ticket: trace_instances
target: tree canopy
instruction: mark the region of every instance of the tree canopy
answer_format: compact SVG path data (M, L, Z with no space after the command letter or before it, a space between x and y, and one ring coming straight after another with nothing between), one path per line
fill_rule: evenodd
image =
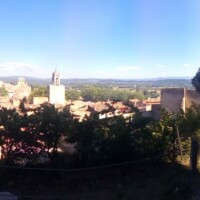
M139 91L135 91L123 90L115 89L117 90L107 88L103 88L91 86L90 86L82 89L81 94L82 98L87 101L107 101L109 98L109 100L126 101L133 98L142 99L140 100L145 99L145 97L143 93Z
M3 96L4 97L8 95L8 91L3 87L0 87L0 96Z
M3 156L7 162L28 162L33 164L42 157L46 155L50 162L58 163L56 161L60 155L64 155L62 163L67 160L69 166L90 166L92 165L122 162L130 160L137 160L161 154L167 147L167 156L172 159L172 148L174 140L174 121L173 116L166 113L163 114L159 122L154 122L149 118L142 117L141 113L136 113L131 119L126 119L121 116L103 119L99 119L95 116L86 117L82 122L77 121L70 112L69 106L59 110L53 105L46 103L33 110L31 115L26 114L26 108L20 114L14 109L9 110L3 107L0 111L0 145L3 150ZM69 153L66 147L68 144L74 145L75 151L72 155ZM65 150L61 154L58 150L61 146L61 143Z
M195 88L196 91L200 93L200 68L199 68L196 74L192 79L192 84Z
M46 97L47 95L47 87L45 86L35 86L32 91L31 96L34 97Z

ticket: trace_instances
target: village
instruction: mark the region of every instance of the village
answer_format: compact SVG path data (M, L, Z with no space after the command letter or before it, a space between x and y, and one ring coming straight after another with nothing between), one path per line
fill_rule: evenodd
M182 109L185 113L189 107L194 103L200 103L199 95L196 91L191 89L177 88L165 88L161 90L159 97L155 98L149 98L144 100L136 99L130 99L126 102L109 100L105 101L97 101L97 102L78 100L65 100L65 93L66 91L64 85L60 85L60 73L55 70L52 74L52 80L51 84L47 85L48 93L47 97L40 96L34 97L33 95L31 102L25 104L27 110L31 110L27 113L31 114L32 113L31 109L36 108L45 103L49 103L55 105L55 107L60 108L66 106L70 106L70 111L76 119L80 121L94 113L98 114L98 119L108 118L121 115L125 118L132 117L136 109L141 112L142 116L151 118L155 120L160 120L161 109L165 109L169 112L178 113ZM14 108L18 109L21 102L24 98L28 98L31 94L31 86L29 86L24 77L19 77L18 82L14 85L15 84L6 83L0 80L0 86L4 88L7 92L7 96L0 96L0 106L7 108Z
M99 119L111 117L121 115L126 118L133 116L133 108L135 108L142 113L143 116L150 117L157 119L159 118L160 102L160 97L152 99L143 100L135 99L131 99L125 103L125 102L106 100L108 101L100 101L96 102L79 100L71 100L65 101L65 90L64 86L60 84L60 74L55 70L52 75L52 83L46 87L48 87L48 97L33 97L31 103L26 104L26 108L31 110L32 109L40 106L41 104L48 103L54 104L57 108L58 107L70 106L70 110L73 115L81 122L86 116L89 117L93 113L98 113ZM29 86L24 77L19 77L18 81L15 85L7 83L1 82L1 87L4 87L8 94L8 95L4 97L0 97L0 106L7 108L14 108L18 109L21 102L23 98L28 98L31 93L31 86ZM31 111L28 113L31 114Z

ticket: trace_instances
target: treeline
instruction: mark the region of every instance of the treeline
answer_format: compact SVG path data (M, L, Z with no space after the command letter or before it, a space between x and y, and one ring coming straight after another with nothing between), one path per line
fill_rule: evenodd
M80 90L66 90L66 96L65 94L66 100L76 100L82 98L86 101L105 101L109 99L109 100L118 101L126 101L130 99L136 99L143 100L148 98L148 97L152 98L156 98L160 95L155 91L149 90L151 91L146 90L142 91L138 90L132 90L124 88L125 89L115 89L100 87L92 86L88 86L90 87L85 87Z
M109 100L120 101L127 101L127 100L135 98L140 99L145 99L145 97L143 93L139 91L135 91L123 90L115 89L117 90L107 88L103 88L91 86L89 87L87 87L81 90L80 95L85 101L105 101L109 99ZM66 91L66 95L68 92L69 91Z
M191 123L200 119L200 115L196 116L194 110L200 111L200 107L193 107L187 116L180 115L175 120L174 115L163 112L160 120L156 122L148 118L143 118L139 112L135 114L132 118L126 119L120 116L116 117L99 120L97 114L95 114L79 123L70 112L69 107L59 110L50 104L43 104L41 107L33 110L31 115L24 108L20 113L13 109L9 110L5 108L0 109L0 146L2 150L2 161L6 163L24 164L35 165L45 160L51 164L68 167L82 167L116 163L156 157L162 159L166 159L174 161L180 156L189 154L189 138L199 128L199 123ZM179 128L179 134L176 133ZM190 133L189 137L186 133Z
M33 86L32 87L32 91L30 97L30 98L37 97L47 97L48 93L47 95L47 87L45 86L35 85Z
M127 90L106 88L93 86L87 86L89 87L84 87L80 90L71 89L67 89L65 92L65 96L66 100L77 100L81 98L86 101L103 101L112 100L117 101L115 100L122 101L126 101L130 99L136 98L142 100L150 96L151 96L152 93L154 98L156 94L152 92L149 92L149 94L146 90L145 93L141 91L133 91ZM30 98L42 96L47 96L47 87L43 86L34 86L32 92L30 96Z

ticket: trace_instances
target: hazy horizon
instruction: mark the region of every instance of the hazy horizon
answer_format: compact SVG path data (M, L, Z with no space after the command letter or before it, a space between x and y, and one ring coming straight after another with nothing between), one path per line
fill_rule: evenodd
M65 79L77 79L77 80L81 79L85 80L89 79L93 80L91 79L98 80L137 80L135 81L140 80L165 80L172 79L177 80L181 79L188 80L192 79L192 77L177 77L173 76L175 77L160 77L144 78L94 78L90 77L86 78L81 78L73 77L67 78L59 77L62 79L60 80ZM51 81L52 77L48 77L42 78L44 77L27 76L0 76L0 78L14 78L18 79L19 77L23 77L31 79L50 79Z

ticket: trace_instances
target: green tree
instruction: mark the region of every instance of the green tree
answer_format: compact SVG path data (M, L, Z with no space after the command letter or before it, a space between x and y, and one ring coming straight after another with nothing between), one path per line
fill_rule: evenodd
M150 97L151 98L156 98L160 95L155 91L144 90L143 92L146 98Z
M193 170L196 170L197 168L197 159L199 154L200 154L199 150L200 146L199 148L200 129L200 105L194 104L192 104L192 105L187 111L182 121L182 132L189 138L191 138L191 166Z
M9 162L14 158L15 152L17 152L19 149L19 142L21 139L21 121L21 117L17 111L15 110L17 109L10 109L2 108L0 111L0 124L1 128L0 131L0 135L2 143L1 144L3 155L3 156L7 162Z
M164 157L175 162L178 154L179 152L177 148L176 142L177 138L176 127L176 119L174 113L169 113L165 110L162 110L160 120L156 122L153 122L151 126L151 130L153 134L157 139L157 145L159 149L159 152L162 152Z
M61 111L55 108L55 106L51 104L46 103L36 110L35 114L38 119L37 134L39 134L40 141L44 144L44 148L50 159L53 160L57 156L59 144L60 140L62 136L66 136L68 131L70 131L71 125L73 122L73 117L70 112L68 107L66 107Z
M65 99L68 100L76 100L80 99L81 94L80 93L79 91L75 90L66 90L65 93Z
M120 90L115 90L107 88L103 88L92 86L91 86L84 88L81 92L81 96L82 96L84 100L89 101L105 101L109 99L109 100L120 101L126 101L133 98L142 99L146 98L145 97L143 93L138 91L132 92L134 91Z
M134 153L133 142L132 138L131 133L128 128L126 120L122 117L120 116L116 116L118 117L108 118L103 120L103 125L101 130L103 138L102 138L99 149L100 149L100 160L104 161L106 163L113 163L122 162L130 160L134 158Z
M200 68L199 68L196 74L192 79L192 81L191 81L193 86L194 86L196 91L199 92L200 92Z
M25 113L26 111L26 106L27 102L28 102L26 97L24 97L21 101L19 107L19 108L22 113Z
M0 87L0 96L4 96L2 97L8 96L8 91L4 88L6 87Z
M45 86L38 86L34 87L31 93L31 97L46 97L47 95L47 87Z
M81 122L75 121L74 125L73 130L69 135L68 140L68 142L77 144L76 145L77 153L78 157L78 161L80 165L84 165L85 166L92 162L96 159L96 150L98 149L98 145L101 139L101 138L97 131L96 131L99 127L101 123L101 121L97 119L93 118L86 118Z
M193 105L189 110L187 116L187 121L189 124L191 130L190 130L193 136L192 138L191 149L192 154L191 157L191 162L192 166L191 166L193 170L196 170L197 168L197 158L199 154L200 145L199 144L199 136L198 134L199 130L199 125L198 127L197 122L200 118L199 117L199 108L197 105ZM196 92L200 93L200 68L199 68L196 74L192 79L192 84L195 88ZM194 123L193 125L191 122L192 120Z

